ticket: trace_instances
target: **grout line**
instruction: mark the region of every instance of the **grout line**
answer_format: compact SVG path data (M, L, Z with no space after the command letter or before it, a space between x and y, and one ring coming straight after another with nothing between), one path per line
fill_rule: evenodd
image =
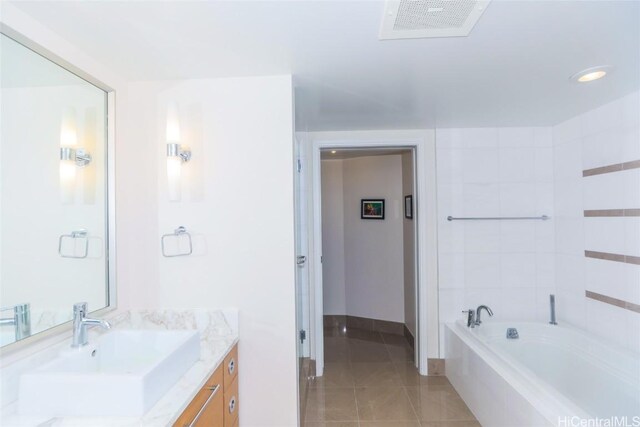
M356 412L356 420L359 427L360 425L360 415L358 405L356 392L355 385L354 385L353 389L354 397Z
M402 387L406 397L407 398L417 420L419 425L422 425L422 421L409 395L408 391L407 386ZM418 387L418 393L420 393L420 387ZM417 397L420 398L420 396Z

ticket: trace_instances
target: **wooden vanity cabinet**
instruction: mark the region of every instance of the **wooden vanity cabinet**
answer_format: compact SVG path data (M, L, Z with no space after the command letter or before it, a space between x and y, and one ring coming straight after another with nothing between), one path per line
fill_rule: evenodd
M234 427L238 421L239 404L238 397L238 370L237 357L238 355L237 346L234 347L225 359L223 364L224 370L224 409L225 413L224 418L224 427Z
M174 427L235 427L239 426L238 411L238 381L237 344L212 375L183 412L174 424Z

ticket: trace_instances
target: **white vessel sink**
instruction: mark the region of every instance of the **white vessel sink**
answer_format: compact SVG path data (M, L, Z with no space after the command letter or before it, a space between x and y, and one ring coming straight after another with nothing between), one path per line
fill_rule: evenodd
M200 343L198 331L192 330L117 330L108 333L79 350L70 349L51 361L21 376L19 394L19 412L25 415L61 416L141 416L155 404L200 357Z

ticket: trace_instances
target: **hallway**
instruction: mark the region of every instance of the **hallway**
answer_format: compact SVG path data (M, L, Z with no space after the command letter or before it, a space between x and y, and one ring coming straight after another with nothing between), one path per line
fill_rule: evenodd
M304 426L314 427L479 427L478 423L445 377L425 377L419 375L414 365L414 352L404 336L352 328L347 330L344 326L325 327L325 364L324 375L315 379L310 385Z

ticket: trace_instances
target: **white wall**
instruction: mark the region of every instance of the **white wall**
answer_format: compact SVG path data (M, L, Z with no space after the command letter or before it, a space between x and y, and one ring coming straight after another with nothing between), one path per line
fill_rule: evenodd
M325 315L347 315L345 279L344 206L343 167L343 160L322 160L322 217L323 225L322 229L323 255L322 269L323 273L323 298Z
M640 314L585 297L587 290L640 305L640 266L624 263L585 257L585 250L640 256L640 217L584 217L584 210L621 209L637 209L640 205L640 168L630 170L583 177L583 170L632 161L640 160L640 94L636 92L625 97L562 123L553 128L555 181L556 233L556 279L558 290L557 306L559 321L570 323L640 353Z
M415 260L415 219L407 219L404 215L404 206L403 208L403 251L404 305L404 322L408 330L416 337L416 317ZM411 194L415 200L414 189L413 153L405 153L401 155L402 161L402 182L403 204L405 195L406 196Z
M354 316L399 322L404 322L404 303L402 207L402 169L401 158L398 154L391 156L376 156L348 159L344 161L344 193L345 273L347 314ZM385 198L385 220L361 220L360 205L363 198Z
M322 160L323 259L323 282L324 314L342 314L404 323L404 287L402 211L402 164L400 155L363 157L341 160ZM362 198L385 198L385 220L364 220L360 218L360 204Z
M126 123L127 141L133 145L142 144L144 155L138 158L143 174L133 167L121 173L120 178L145 187L140 197L147 199L148 206L142 206L133 220L138 222L136 257L139 271L151 273L150 279L141 279L136 285L121 290L121 300L131 307L148 308L200 308L235 307L239 309L241 387L243 402L240 414L243 424L251 426L293 426L297 423L294 246L292 89L290 76L137 83L129 85L130 101ZM176 101L180 107L184 142L193 148L193 161L183 166L185 174L182 202L169 202L166 187L164 137L166 106L169 101ZM194 254L188 257L162 258L160 251L160 235L169 233L181 224L194 234Z
M546 320L548 316L548 295L555 292L554 263L555 259L552 134L550 128L473 128L467 129L436 129L438 180L438 205L440 325L463 318L462 310L485 304L493 309L496 320ZM545 214L551 216L551 221L446 221L449 215L456 217L537 216Z

